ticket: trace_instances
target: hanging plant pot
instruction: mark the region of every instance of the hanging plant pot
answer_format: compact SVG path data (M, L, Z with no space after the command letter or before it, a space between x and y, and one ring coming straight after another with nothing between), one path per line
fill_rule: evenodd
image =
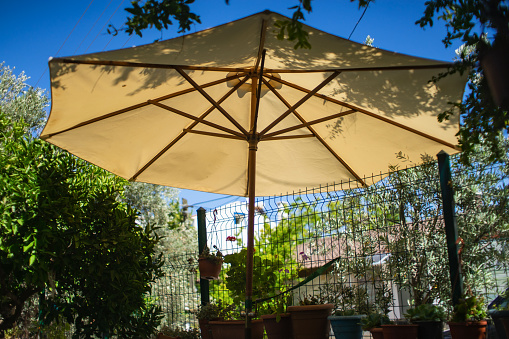
M479 56L482 68L490 89L492 96L494 102L504 110L509 110L509 40L505 39L501 39L500 41L496 41L493 46L481 45L479 52Z
M449 322L450 331L452 339L482 339L486 338L486 334L487 320L472 322L463 322L459 323Z
M285 313L280 315L279 321L277 321L277 314L261 315L265 329L268 339L293 339L292 326L291 321L290 314Z
M294 339L329 339L330 323L328 317L331 313L334 306L333 304L323 304L319 305L290 306L286 309L291 315L291 320Z
M202 279L211 280L217 280L221 271L223 261L212 260L210 259L205 258L201 258L197 260L199 265L200 276Z

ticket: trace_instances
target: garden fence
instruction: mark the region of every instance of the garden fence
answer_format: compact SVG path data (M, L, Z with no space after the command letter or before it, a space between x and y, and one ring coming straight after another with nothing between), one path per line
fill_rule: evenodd
M356 309L361 312L384 311L393 319L403 318L405 311L414 304L431 303L444 305L450 312L451 300L451 282L437 162L430 162L423 166L373 176L364 180L372 185L358 189L356 183L345 182L256 200L255 233L254 299L265 299L276 295L285 296L294 304L305 298L315 297L333 303L338 310ZM466 169L452 158L452 186L455 192L456 217L459 239L457 244L465 291L482 294L488 303L507 287L508 267L508 195L507 184L509 169L504 165L480 166ZM185 326L197 326L193 312L200 303L200 285L197 270L197 253L188 253L167 258L164 277L154 286L153 296L165 312L164 323ZM225 255L242 256L247 234L247 200L241 200L206 211L207 246L216 245ZM228 281L229 264L224 264L220 279L209 283L210 300L232 301L236 298L234 282ZM273 298L256 304L257 311L265 310L278 299Z

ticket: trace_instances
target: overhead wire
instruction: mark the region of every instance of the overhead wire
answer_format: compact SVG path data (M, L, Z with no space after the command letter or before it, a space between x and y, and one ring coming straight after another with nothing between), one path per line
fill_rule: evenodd
M81 21L84 16L90 7L94 0L91 0L87 7L78 20L67 37L62 44L55 55L55 56L59 56L58 55L69 38L74 31L77 26ZM47 70L47 68L46 68L43 73L38 80L35 86L37 86L40 81L45 74Z
M96 36L90 44L85 51L86 52L87 52L98 37L104 29L109 22L111 22L112 17L115 15L118 10L125 0L122 0L113 13L103 26ZM108 45L111 41L113 39L110 39L110 40L103 49L104 50Z
M92 26L74 52L75 55L76 53L83 43L87 38L94 28L98 22L102 17L113 1L114 0L110 0L108 4L104 9L100 15L96 20Z

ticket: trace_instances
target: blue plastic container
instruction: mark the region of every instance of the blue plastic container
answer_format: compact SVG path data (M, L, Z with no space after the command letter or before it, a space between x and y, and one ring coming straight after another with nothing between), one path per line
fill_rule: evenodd
M336 339L362 339L362 329L360 324L361 320L364 315L356 315L352 316L330 316L328 317Z

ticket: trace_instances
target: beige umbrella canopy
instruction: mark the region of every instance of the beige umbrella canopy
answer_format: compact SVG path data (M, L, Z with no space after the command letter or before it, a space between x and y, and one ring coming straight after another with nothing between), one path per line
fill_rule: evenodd
M401 152L417 163L423 153L435 154L442 150L452 153L457 152L455 135L459 128L458 115L443 123L437 123L437 115L448 108L448 102L460 102L466 79L450 75L435 85L428 80L450 65L443 62L394 53L352 42L307 26L312 49L295 50L291 42L278 40L273 32L275 21L288 19L278 14L266 11L240 20L185 36L138 47L51 60L52 109L41 138L126 179L189 189L240 196L249 195L252 208L255 197L283 193L343 180L356 180L360 186L366 185L362 176L387 171L389 164L397 164L396 153ZM253 213L250 217L248 248L252 248ZM248 250L248 268L251 254Z

